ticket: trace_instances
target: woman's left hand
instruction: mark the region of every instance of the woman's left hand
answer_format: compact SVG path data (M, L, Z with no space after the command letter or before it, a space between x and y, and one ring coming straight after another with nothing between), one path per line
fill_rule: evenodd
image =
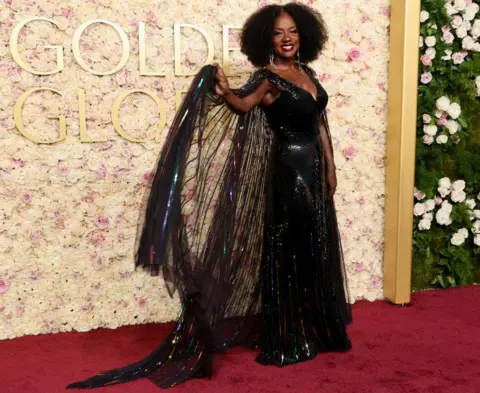
M327 176L326 180L327 180L328 191L328 195L331 200L336 192L337 182L336 174L335 170L328 170L327 172Z

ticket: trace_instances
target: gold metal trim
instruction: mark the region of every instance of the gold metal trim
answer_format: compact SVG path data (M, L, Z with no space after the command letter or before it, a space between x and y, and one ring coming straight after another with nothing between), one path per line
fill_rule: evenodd
M404 304L410 302L411 290L412 240L413 224L413 197L414 183L418 74L419 49L418 44L420 29L419 15L421 8L421 0L391 0L390 50L388 108L387 151L385 215L384 286L384 297L395 304Z

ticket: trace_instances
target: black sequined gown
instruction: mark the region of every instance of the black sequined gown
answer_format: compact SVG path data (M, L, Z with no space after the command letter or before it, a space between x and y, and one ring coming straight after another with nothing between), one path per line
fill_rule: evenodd
M261 364L281 366L311 359L320 352L349 349L351 345L344 326L352 321L334 203L327 197L326 168L321 133L332 145L325 110L329 98L310 67L302 66L317 86L317 97L267 69L256 70L246 85L235 91L239 95L249 95L266 79L281 91L279 97L267 108L257 107L244 116L236 115L214 92L214 68L206 65L196 77L171 127L155 169L155 175L140 225L136 263L155 273L161 269L168 288L179 291L183 311L169 336L147 357L131 365L103 372L84 381L71 384L68 388L88 388L130 381L142 377L148 378L162 388L170 387L191 378L209 376L214 352L236 345L258 347L260 351L256 359Z

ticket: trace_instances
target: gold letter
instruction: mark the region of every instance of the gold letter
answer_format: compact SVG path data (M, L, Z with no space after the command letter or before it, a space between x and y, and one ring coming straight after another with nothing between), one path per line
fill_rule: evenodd
M176 111L178 111L179 110L182 103L183 98L183 94L187 93L187 90L179 90L181 91L176 91Z
M77 89L79 101L79 106L80 128L80 141L88 143L97 142L104 142L108 139L89 139L87 135L86 116L85 91L82 88Z
M213 42L211 38L208 33L199 27L189 24L174 24L174 35L175 57L175 76L186 76L195 75L196 73L195 71L190 73L180 71L181 64L180 57L180 31L181 27L189 27L194 29L200 32L204 37L206 41L208 49L208 53L207 58L205 64L211 64L213 60L214 53L214 49Z
M144 90L136 90L130 90L123 93L118 97L113 106L112 111L112 122L115 129L122 137L131 142L141 143L146 141L149 139L143 140L138 140L131 137L124 131L120 124L119 115L121 105L124 99L129 95L135 93L142 93L147 95L153 99L157 104L160 114L160 121L157 126L157 130L150 139L154 139L164 128L166 123L166 109L164 101L157 96L148 91Z
M130 47L127 35L122 29L121 27L111 22L106 20L102 20L98 19L87 22L78 27L73 37L72 46L72 50L75 58L78 63L82 68L91 73L97 75L110 75L115 73L124 67L124 66L128 60L130 51ZM102 72L91 69L81 56L80 51L80 40L81 36L87 27L96 23L103 23L108 25L112 27L116 30L120 37L122 41L122 57L118 65L110 71Z
M56 90L49 88L34 88L29 90L20 96L14 107L14 119L16 126L18 130L23 136L32 141L37 143L44 144L51 144L56 143L62 141L66 138L66 120L64 115L58 116L50 116L47 118L54 119L59 118L59 138L55 140L51 141L43 141L40 139L27 133L24 126L22 119L22 109L25 101L29 95L37 91L51 91L58 94L62 97L62 93Z
M145 24L144 22L139 22L139 51L140 71L140 75L145 76L165 76L165 74L164 73L160 73L150 72L146 70L147 66L146 65L146 55Z
M229 48L229 29L241 29L241 26L225 25L223 27L223 65L224 71L226 76L241 76L247 74L245 73L230 74L230 68L229 51L240 50L240 47Z
M21 30L24 26L32 21L46 21L58 26L58 25L54 20L46 18L38 17L33 17L21 23L14 28L10 38L10 43L9 43L12 56L16 63L23 69L33 74L38 75L49 75L54 74L64 69L63 52L63 46L48 45L44 48L49 48L56 49L57 66L53 71L44 72L36 71L30 67L24 62L19 53L18 48L18 37Z

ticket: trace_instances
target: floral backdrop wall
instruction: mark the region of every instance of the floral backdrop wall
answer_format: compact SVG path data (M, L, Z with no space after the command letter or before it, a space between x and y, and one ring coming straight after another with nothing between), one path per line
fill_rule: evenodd
M421 15L419 101L417 127L416 180L414 215L413 288L444 287L469 284L480 281L480 174L478 170L480 163L480 9L479 0L423 0Z
M118 135L112 123L112 106L122 92L133 89L147 90L165 101L167 128L174 115L177 94L188 86L192 77L174 75L174 23L189 23L204 29L213 39L215 60L222 60L222 25L240 25L251 12L268 3L264 0L212 0L198 1L176 0L133 0L125 3L108 0L3 0L0 12L0 142L0 339L30 334L75 330L84 331L102 326L112 328L127 324L176 319L179 302L169 297L161 279L133 269L134 241L141 202L152 178L150 171L161 149L165 129L149 142L134 143ZM330 96L329 115L335 147L339 185L336 200L348 272L351 300L382 298L383 223L389 8L389 0L312 0L307 2L323 14L329 26L331 38L324 56L313 65ZM113 75L98 76L81 68L72 53L72 37L81 24L95 19L105 19L120 26L128 36L130 56L125 66ZM108 71L120 62L122 43L113 27L105 24L92 24L80 38L80 50L87 65L95 71ZM159 120L157 104L146 94L129 95L121 104L119 122L132 138L141 139L154 134ZM202 36L193 29L184 28L182 32L180 59L183 71L197 71L206 60L207 46ZM48 45L63 45L64 70L51 75L38 76L24 70L14 61L9 41L15 26L33 16L53 19L58 25L43 21L29 23L19 32L18 50L21 57L33 70L48 71L57 67L57 54ZM59 134L58 115L66 118L66 139L55 143L35 143L20 133L14 122L14 105L27 90L46 86L59 92L43 91L34 93L26 99L22 112L25 131L43 141L53 141ZM166 76L142 76L139 71L139 27L145 22L147 68ZM230 51L232 70L251 72L252 68L239 52ZM83 117L89 139L105 139L101 142L82 143L80 137ZM229 39L232 48L238 41L238 30L232 30ZM247 77L231 78L232 85L240 85ZM78 103L84 99L85 114Z

